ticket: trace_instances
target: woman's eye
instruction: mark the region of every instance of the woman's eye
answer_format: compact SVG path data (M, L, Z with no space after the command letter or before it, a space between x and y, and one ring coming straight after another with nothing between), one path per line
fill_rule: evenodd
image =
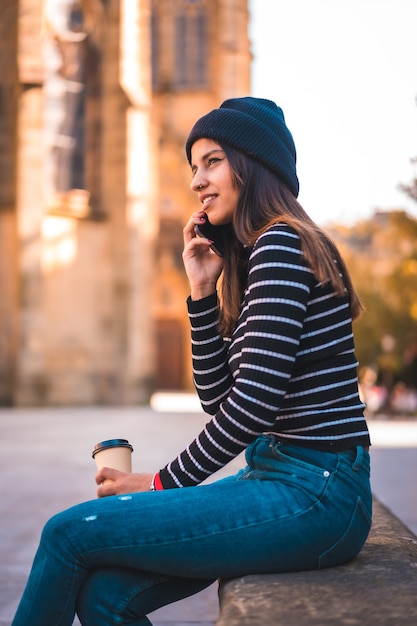
M208 164L209 166L216 163L217 162L221 160L220 158L216 157L210 157L212 158L208 159Z

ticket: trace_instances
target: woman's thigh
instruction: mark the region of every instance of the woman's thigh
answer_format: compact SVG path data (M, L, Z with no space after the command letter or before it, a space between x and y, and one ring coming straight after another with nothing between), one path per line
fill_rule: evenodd
M279 459L278 465L284 465L284 471L275 473L275 479L267 479L253 472L244 473L236 480L225 480L198 487L109 497L79 505L51 519L49 531L60 541L65 537L72 554L77 553L80 565L88 570L105 567L123 567L162 574L196 578L212 578L234 576L249 573L284 571L318 567L320 555L331 547L349 526L354 511L355 498L345 512L340 510L341 488L345 489L346 478L339 484L336 471L326 472L316 468L313 480L304 464L303 473L295 474L290 462Z
M80 566L88 570L104 567L124 567L182 577L211 578L238 574L243 572L273 569L274 544L286 524L285 515L277 500L277 485L270 481L245 480L217 482L199 487L115 496L80 504L52 518L45 529L46 541L53 542L61 550L68 549L68 562L74 554Z

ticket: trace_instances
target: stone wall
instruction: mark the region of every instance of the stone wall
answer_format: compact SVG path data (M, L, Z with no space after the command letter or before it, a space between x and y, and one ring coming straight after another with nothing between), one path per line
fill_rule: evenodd
M15 0L4 0L1 7L2 15L0 22L0 405L12 405L17 363L18 329L17 227L15 206L16 200L16 131L17 123L16 100L18 92L17 65L17 25L18 7Z
M0 312L0 404L31 405L131 404L146 402L155 387L191 388L188 320L185 305L188 288L181 260L182 227L196 204L188 188L190 176L183 149L185 137L195 119L229 96L248 94L250 59L247 0L217 0L183 4L205 12L207 39L207 73L200 87L152 91L151 12L159 7L163 16L173 3L160 0L82 0L86 41L94 61L86 75L85 124L83 165L86 173L80 189L54 189L50 175L50 163L56 156L55 146L70 141L60 126L60 116L65 116L65 96L55 99L53 108L46 107L46 88L53 94L64 85L59 64L50 74L51 49L63 40L71 42L72 33L59 32L49 19L48 8L70 11L72 0L3 0L0 27ZM163 22L162 40L174 22ZM81 28L78 14L73 14L74 29ZM54 60L63 51L54 49Z

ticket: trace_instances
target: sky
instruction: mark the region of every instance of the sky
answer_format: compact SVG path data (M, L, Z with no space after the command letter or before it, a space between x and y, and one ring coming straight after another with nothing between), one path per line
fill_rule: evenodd
M417 176L417 166L410 162L417 154L417 0L250 0L250 34L253 57L251 94L274 100L283 110L297 147L297 165L300 182L300 202L313 219L322 225L336 223L349 225L371 217L376 210L402 209L417 219L417 204L397 188L399 183L408 183Z

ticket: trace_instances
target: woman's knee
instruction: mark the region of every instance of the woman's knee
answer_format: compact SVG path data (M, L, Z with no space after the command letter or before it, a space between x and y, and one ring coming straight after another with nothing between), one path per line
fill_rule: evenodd
M119 623L128 623L137 626L147 626L152 623L145 616L155 608L150 599L152 595L152 589L163 581L167 577L157 574L147 573L125 568L109 567L95 570L90 573L79 591L76 601L76 611L82 626L95 626L99 624L103 626Z
M116 623L114 616L120 601L120 594L124 597L126 590L119 587L120 578L110 569L100 569L91 572L86 579L79 592L76 599L76 612L83 626L94 626L99 623L104 625Z
M65 553L70 560L78 558L80 538L86 534L82 532L82 527L76 524L79 520L79 515L75 512L77 507L73 507L52 516L46 523L43 528L41 536L41 546L47 546L47 549L52 552L56 551L65 558Z
M49 544L47 545L52 545L58 541L61 542L64 537L65 539L65 528L67 524L64 513L58 513L49 519L45 524L42 531L41 538L41 542Z

